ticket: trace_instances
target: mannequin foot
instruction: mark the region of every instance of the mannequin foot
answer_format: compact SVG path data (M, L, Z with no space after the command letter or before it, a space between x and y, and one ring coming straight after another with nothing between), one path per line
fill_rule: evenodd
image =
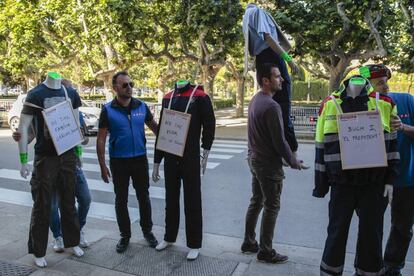
M80 257L84 255L84 251L78 246L73 247L71 248L72 250L74 255L78 257Z
M162 242L158 244L155 248L157 251L161 251L174 244L172 242L162 241Z
M197 259L199 255L199 249L190 249L190 250L187 256L187 260L191 261Z
M34 257L34 261L36 266L40 268L43 268L47 266L47 263L44 257L39 257L41 258Z

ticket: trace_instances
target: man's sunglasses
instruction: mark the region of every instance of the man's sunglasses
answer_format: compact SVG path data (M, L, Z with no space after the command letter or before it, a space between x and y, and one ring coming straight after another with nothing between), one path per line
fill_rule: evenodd
M130 83L127 82L125 83L124 83L121 85L120 86L125 89L126 87L127 89L127 85L128 86L132 88L134 87L134 83L132 82L128 82Z

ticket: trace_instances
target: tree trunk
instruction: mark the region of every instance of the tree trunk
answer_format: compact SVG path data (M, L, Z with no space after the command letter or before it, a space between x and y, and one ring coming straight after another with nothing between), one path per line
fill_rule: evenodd
M243 77L239 78L237 78L237 84L236 103L236 113L235 115L237 118L244 117L244 88L245 81Z
M331 73L329 81L329 88L328 95L339 88L341 82L345 76L344 75L345 72L349 65L351 60L345 57L346 58L341 58L338 63L334 66L329 66L329 69Z
M106 102L110 102L113 98L112 87L112 83L111 85L112 80L111 76L108 74L104 74L106 75L102 76L102 79L104 83L104 87L105 95Z
M340 72L336 72L336 70L334 69L330 71L332 72L331 73L329 81L329 88L328 95L332 92L339 89L340 83L342 79L342 75Z
M209 95L212 102L213 102L214 96L214 82L216 75L219 70L207 65L203 65L202 68L202 79L204 87L204 92Z

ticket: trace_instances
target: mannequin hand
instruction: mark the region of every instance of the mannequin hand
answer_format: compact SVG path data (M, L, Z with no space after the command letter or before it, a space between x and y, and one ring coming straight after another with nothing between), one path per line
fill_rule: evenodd
M203 152L203 156L200 158L202 158L200 162L200 166L202 175L206 174L205 173L206 167L207 167L208 157L210 151L206 149L204 149Z
M292 60L288 62L288 64L291 70L292 74L296 75L297 74L299 73L299 69L295 62Z
M384 188L384 192L383 196L386 197L388 197L388 201L390 205L392 203L393 195L393 186L388 184L386 184Z
M153 166L152 179L155 183L159 181L160 177L159 172L159 168L160 164L154 163Z
M82 142L80 143L83 145L87 145L89 142L89 137L85 136L84 137L84 138Z
M393 131L401 131L403 128L403 124L401 120L398 116L393 115L391 119L391 127Z
M284 167L289 167L289 165L285 159L283 157L282 159L282 163Z
M26 177L29 176L30 172L30 168L28 164L21 164L20 174L24 179L28 178Z

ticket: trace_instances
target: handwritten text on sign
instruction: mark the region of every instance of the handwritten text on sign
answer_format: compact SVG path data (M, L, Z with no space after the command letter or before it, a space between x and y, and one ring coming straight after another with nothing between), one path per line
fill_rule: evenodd
M160 150L179 156L183 157L187 136L189 127L192 115L168 109L164 109L163 111L157 142L156 149Z
M82 139L82 135L78 125L75 118L71 104L69 101L65 101L43 111L43 115L54 144L56 150L58 155L60 155L70 149L81 143Z
M338 115L339 134L342 166L343 169L351 169L377 167L383 167L387 166L387 161L384 137L380 114L376 111L370 111L368 112L361 112L349 113Z

